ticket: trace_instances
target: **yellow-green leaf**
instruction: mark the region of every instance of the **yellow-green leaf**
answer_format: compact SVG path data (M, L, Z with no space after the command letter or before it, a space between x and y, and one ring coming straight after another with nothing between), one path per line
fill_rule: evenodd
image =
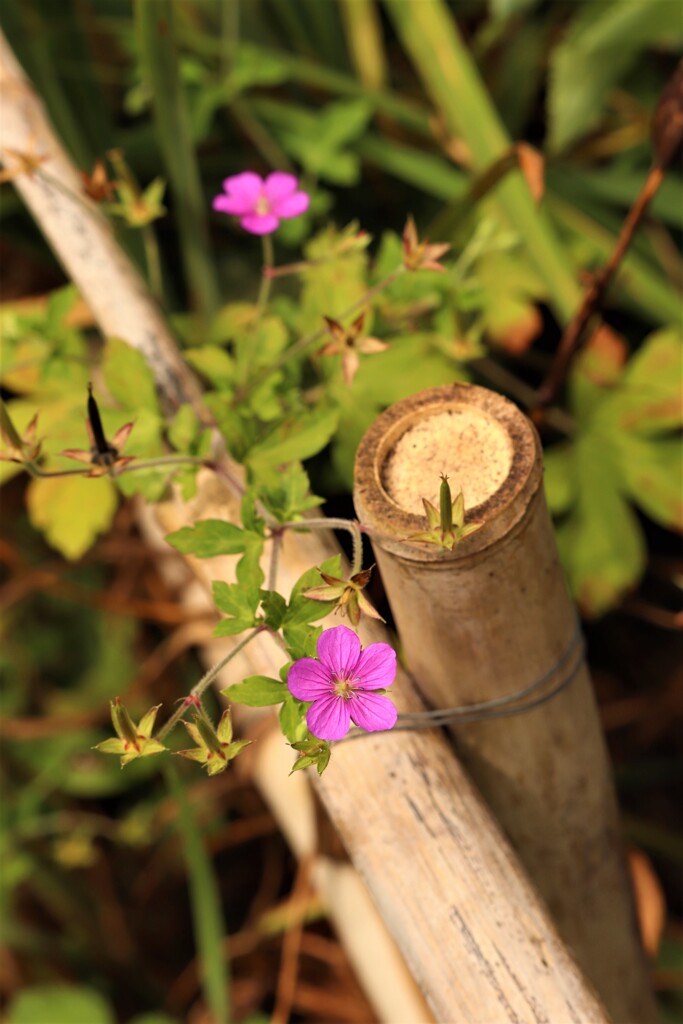
M49 543L68 559L76 560L92 545L98 534L110 527L117 505L117 497L113 484L106 477L94 478L74 476L32 480L27 490L27 505L32 524L44 533Z

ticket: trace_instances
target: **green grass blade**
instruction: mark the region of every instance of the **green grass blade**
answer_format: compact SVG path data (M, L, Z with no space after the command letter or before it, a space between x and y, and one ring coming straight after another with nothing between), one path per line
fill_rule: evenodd
M348 46L354 66L363 85L372 89L379 89L386 84L387 76L387 63L383 45L380 18L374 0L342 0L339 9L344 27Z
M462 40L450 11L443 0L385 0L385 6L392 19L405 50L409 54L429 96L442 114L449 131L463 139L470 149L474 170L483 170L508 151L511 142L491 101L471 55ZM547 287L549 302L561 323L567 322L579 304L581 291L545 214L537 210L521 172L514 172L504 180L495 193L496 199L506 218L523 239L530 258Z
M218 306L218 289L208 236L207 205L202 190L198 166L191 136L187 107L180 78L174 28L174 5L171 0L135 0L136 23L143 74L152 90L155 121L163 158L177 212L182 255L192 302L204 317L209 317Z
M226 956L223 950L225 929L222 917L220 893L211 862L201 838L201 832L193 813L177 768L172 763L165 767L166 780L170 791L178 806L178 829L181 837L188 873L190 895L196 947L201 966L202 985L207 1004L211 1010L216 1024L228 1024L230 1019L229 998L229 977L226 965Z

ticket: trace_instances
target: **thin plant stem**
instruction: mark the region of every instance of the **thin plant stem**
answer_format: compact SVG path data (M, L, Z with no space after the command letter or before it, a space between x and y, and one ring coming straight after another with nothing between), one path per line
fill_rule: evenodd
M274 262L274 252L272 239L270 235L262 235L263 260L262 275L257 303L258 313L258 323L262 318L266 308L272 285L272 278L271 273Z
M163 298L163 285L159 247L154 229L150 223L143 227L142 234L147 270L147 274L151 292L156 299L161 301Z
M227 664L259 634L264 631L265 626L257 626L222 659L211 668L205 674L192 689L187 700L182 703L159 731L155 738L161 741L167 736L184 715L188 706L192 706L190 700L199 700L208 687Z
M267 583L267 589L271 591L275 590L276 586L280 551L281 551L283 535L282 530L273 530L272 543L270 555L270 562Z
M347 531L351 534L353 542L351 576L356 575L362 569L362 535L360 526L357 522L341 518L328 517L322 517L294 521L280 524L281 529L311 529L315 530L330 529L342 529Z

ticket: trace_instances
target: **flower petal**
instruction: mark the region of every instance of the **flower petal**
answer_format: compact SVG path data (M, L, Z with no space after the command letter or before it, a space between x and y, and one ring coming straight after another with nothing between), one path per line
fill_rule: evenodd
M293 195L277 201L272 202L271 207L274 213L281 218L292 218L300 215L308 210L310 203L310 198L308 194L300 190Z
M230 215L241 216L247 215L253 211L255 205L252 201L243 199L239 197L232 197L221 193L212 200L212 208L216 211Z
M307 713L306 720L310 732L319 739L330 740L338 740L347 734L350 726L350 702L338 696L332 695L323 698L315 702Z
M298 700L309 701L316 700L324 696L330 696L333 692L333 684L329 670L317 661L311 658L301 658L290 667L287 680L288 689Z
M356 673L360 681L358 685L364 690L373 690L388 687L394 682L396 674L396 652L386 643L375 643L370 645L362 651L356 667Z
M369 692L357 693L349 702L350 706L350 716L354 723L369 732L380 731L391 729L396 724L397 716L397 709L389 699L381 695Z
M253 172L247 171L224 179L223 184L226 193L232 198L239 199L252 208L263 194L264 182L260 175Z
M321 662L335 678L344 679L355 677L355 671L361 651L360 640L354 631L345 626L337 626L324 631L317 642L317 654Z
M240 223L243 228L250 233L258 235L263 235L272 233L279 227L279 218L271 214L262 214L251 213L241 218Z
M276 171L268 175L263 183L263 191L272 206L295 193L298 187L298 179L293 175L283 172Z

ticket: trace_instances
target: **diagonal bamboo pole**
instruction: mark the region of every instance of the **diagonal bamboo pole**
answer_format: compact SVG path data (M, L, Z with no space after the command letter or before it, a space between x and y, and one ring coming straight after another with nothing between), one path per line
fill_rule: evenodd
M604 1024L608 1016L560 941L542 905L507 844L442 736L431 733L374 738L340 747L319 788L323 801L365 883L348 865L336 872L324 856L313 873L381 1019L394 1024L424 1023L429 1016L397 954L398 948L439 1021L494 1022L542 1021ZM12 153L40 152L47 156L42 168L48 178L19 174L15 184L52 247L92 309L103 334L120 336L146 356L169 405L191 400L201 411L201 396L155 304L116 243L111 229L92 205L71 195L79 187L76 172L55 136L38 98L0 35L0 82L2 89L0 148L5 164L13 165ZM258 745L252 773L298 855L315 855L318 845L307 780L300 775L285 777L292 753L278 736ZM235 499L213 475L204 481L196 504L177 506L173 523L166 508L154 512L169 530L198 516L234 514ZM286 539L279 580L285 590L304 570L326 557L333 541L297 534ZM281 659L263 638L245 650L242 670L274 673ZM195 575L206 582L207 571L224 579L233 567L194 563ZM406 709L422 706L407 679L400 680Z

